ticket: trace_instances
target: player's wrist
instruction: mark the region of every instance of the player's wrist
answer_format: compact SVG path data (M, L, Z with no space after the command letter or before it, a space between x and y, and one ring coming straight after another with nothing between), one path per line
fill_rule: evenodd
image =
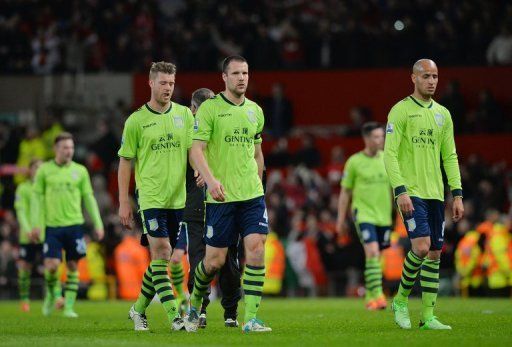
M397 198L402 195L407 194L407 190L405 186L406 185L402 185L394 188L394 194L395 198Z
M453 199L458 198L462 199L463 197L463 193L462 189L454 189L451 191L452 195Z

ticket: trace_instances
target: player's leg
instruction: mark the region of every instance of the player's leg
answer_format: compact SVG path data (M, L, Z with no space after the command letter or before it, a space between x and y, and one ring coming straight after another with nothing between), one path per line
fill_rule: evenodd
M382 293L382 272L379 259L379 247L378 242L377 229L375 225L368 223L356 223L356 228L363 246L365 257L365 269L364 273L365 283L365 290L366 308L369 310L377 310L377 299Z
M186 303L187 299L185 294L183 280L184 282L184 275L182 262L187 248L187 242L188 238L187 225L186 223L180 223L178 232L176 245L173 247L173 251L171 256L170 263L171 279L174 290L176 294L180 310L182 305Z
M149 331L146 314L146 310L156 294L152 280L152 274L151 265L150 263L142 277L141 290L135 303L130 308L128 314L128 318L134 322L134 331ZM142 246L149 247L147 231L144 221L144 214L140 210L140 214L136 214L138 219L140 216L140 221L143 231L140 242Z
M377 230L378 246L378 251L377 256L379 268L380 278L380 285L375 288L374 294L376 298L375 302L377 309L387 309L387 301L385 296L383 292L382 283L381 253L384 249L389 248L390 245L391 227L385 226L387 227L379 227L379 226L375 229Z
M58 269L60 265L62 257L62 250L63 246L62 237L62 230L59 228L46 228L45 238L45 242L43 246L45 290L45 296L42 309L43 315L47 316L51 314L54 308L56 287L58 284Z
M67 279L64 288L64 305L63 316L70 318L75 318L79 316L74 310L74 306L75 304L79 286L79 282L78 261L82 258L86 256L86 243L84 238L83 229L81 225L74 226L63 228L64 242L63 242L66 255Z
M219 283L222 294L221 304L224 309L224 318L226 327L238 327L239 325L237 319L238 312L237 314L238 303L241 298L241 274L240 265L238 259L238 243L229 247L228 250L225 265L219 270Z
M18 261L18 287L20 302L20 307L23 312L28 312L30 309L29 301L30 293L30 283L33 259L33 254L31 257L30 251L31 253L30 245L22 244L19 252L20 258Z
M412 248L405 257L400 284L397 294L393 300L392 306L395 316L395 322L402 328L410 330L411 326L408 308L408 298L411 292L424 259L430 248L430 231L428 223L428 207L425 201L419 198L411 197L413 203L414 209L412 216L403 216L404 221L412 246Z
M266 326L262 321L256 318L260 306L265 276L265 247L266 237L268 233L268 218L265 204L264 197L254 199L240 203L237 213L237 224L241 227L244 245L246 263L243 276L242 286L244 293L245 310L243 332L268 332L272 330L271 328Z
M189 293L192 293L194 285L195 276L194 276L197 265L205 256L204 229L204 222L194 221L187 221L188 241L187 251L189 264L189 274L187 286ZM207 288L209 289L205 292L199 314L199 328L206 328L206 309L210 301L209 299L210 287Z
M152 282L155 290L166 313L169 321L173 330L179 330L183 328L183 324L181 319L173 292L170 278L167 271L172 251L169 239L169 217L174 213L170 210L158 209L151 209L143 211L144 221L146 229L148 233L148 240L150 248L151 258L151 264Z
M420 323L420 328L427 330L433 329L436 330L449 330L451 327L442 323L435 317L433 312L436 303L439 286L439 271L441 252L444 240L444 203L436 200L428 200L429 208L429 224L431 232L431 246L427 256L422 265L420 273L420 280L422 292L422 317Z
M190 311L185 320L185 327L187 331L192 332L197 331L199 324L199 314L203 298L207 292L211 282L220 268L224 265L228 247L236 240L234 226L234 215L235 207L234 203L225 203L221 204L206 204L206 225L207 223L205 238L206 247L205 252L205 258L197 264L194 274L194 287L190 296Z

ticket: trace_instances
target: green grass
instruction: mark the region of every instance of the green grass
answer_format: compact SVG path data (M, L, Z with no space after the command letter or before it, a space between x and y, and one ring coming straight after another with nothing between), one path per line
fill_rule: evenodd
M0 346L31 346L35 347L50 346L135 346L204 345L215 346L238 345L250 347L260 345L271 347L294 346L349 346L360 345L383 346L512 346L512 301L504 299L453 299L441 298L435 311L442 321L453 326L453 331L419 331L417 328L421 305L420 300L411 300L410 306L413 328L409 331L401 330L395 325L390 311L365 312L362 300L346 299L264 299L259 316L275 330L271 334L243 335L240 329L228 329L223 326L222 312L218 301L212 304L209 311L207 329L194 334L183 332L170 332L161 304L153 303L147 311L151 332L135 332L131 321L126 318L131 302L78 302L76 309L81 317L77 319L65 319L58 312L48 319L40 314L41 302L33 302L31 313L23 313L19 311L17 302L0 302Z

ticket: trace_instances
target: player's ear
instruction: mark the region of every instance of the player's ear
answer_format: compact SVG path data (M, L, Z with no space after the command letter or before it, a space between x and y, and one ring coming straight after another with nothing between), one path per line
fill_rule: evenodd
M149 86L152 87L153 87L154 83L155 82L151 79L149 79L148 82Z
M222 78L225 83L227 79L227 75L224 71L222 74Z

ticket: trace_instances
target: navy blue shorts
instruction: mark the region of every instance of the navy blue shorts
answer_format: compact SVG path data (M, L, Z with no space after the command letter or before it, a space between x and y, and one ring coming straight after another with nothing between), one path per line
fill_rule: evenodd
M66 259L67 261L72 260L78 260L86 255L86 243L84 238L83 227L82 225L72 225L74 226L58 227L46 227L46 235L43 250L44 254L44 258L53 258L62 259L62 250L65 250Z
M182 219L183 209L163 209L154 208L141 211L141 216L144 233L156 238L169 238L171 246L173 249L178 247L179 236L180 232L180 223ZM181 249L186 249L186 244L183 246L183 240L181 240L180 248L185 247Z
M413 215L411 216L402 216L406 228L410 239L422 237L430 237L431 243L430 250L441 250L444 242L444 232L445 222L444 217L445 205L443 201L432 199L423 199L416 197L411 197L414 208Z
M224 248L238 244L238 240L250 234L268 234L268 219L264 196L261 196L250 200L224 203L206 203L206 224L205 243L213 247L220 248Z
M175 247L173 248L178 249L185 250L186 252L188 245L188 226L186 222L181 222L179 226L179 231L177 237L177 242Z
M41 257L43 246L42 244L35 244L29 243L31 244L20 244L19 249L19 258L29 263L33 263L37 260L36 259Z
M361 242L366 244L373 242L378 242L380 250L387 249L390 245L391 226L377 226L373 224L369 223L356 223L356 228Z

